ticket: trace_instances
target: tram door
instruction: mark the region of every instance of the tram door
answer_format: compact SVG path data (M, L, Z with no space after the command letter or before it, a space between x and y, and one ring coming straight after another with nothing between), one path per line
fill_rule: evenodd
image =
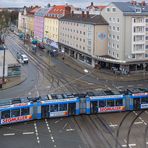
M97 113L98 112L98 108L97 101L93 101L92 103L91 101L91 113Z
M68 114L71 115L75 115L76 107L76 103L71 103L69 104L68 105Z
M41 106L41 112L42 118L48 118L49 116L49 105L44 105L46 106Z
M140 98L134 98L133 101L133 109L136 110L140 110Z

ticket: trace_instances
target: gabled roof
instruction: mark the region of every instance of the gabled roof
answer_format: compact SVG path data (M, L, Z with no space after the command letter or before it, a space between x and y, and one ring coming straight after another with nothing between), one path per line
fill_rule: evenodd
M136 9L140 9L141 11L141 13L137 13L140 15L141 14L147 14L148 16L148 6L146 3L145 6L141 5L140 3L134 4L133 4L129 2L112 2L112 4L113 4L118 8L125 14L137 14L136 11Z
M53 8L51 7L49 8L40 8L35 14L35 16L39 16L43 17Z
M62 21L68 21L73 22L86 24L101 25L108 25L107 21L102 17L104 16L98 15L93 15L89 14L89 16L85 15L84 16L81 14L73 14L69 15L66 15L59 19Z
M54 14L63 14L65 10L65 7L67 6L63 5L56 5L58 6L53 6L53 8L47 13Z
M34 14L41 8L37 6L35 7L30 11L27 13Z

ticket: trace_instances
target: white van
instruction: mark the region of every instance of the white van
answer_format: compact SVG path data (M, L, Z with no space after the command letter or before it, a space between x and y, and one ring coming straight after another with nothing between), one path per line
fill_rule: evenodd
M27 55L23 54L21 54L17 57L19 62L22 63L28 63L28 59Z

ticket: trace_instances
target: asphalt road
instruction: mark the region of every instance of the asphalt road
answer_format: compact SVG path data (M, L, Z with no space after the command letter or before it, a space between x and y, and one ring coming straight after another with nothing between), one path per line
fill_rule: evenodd
M124 113L109 113L86 116L82 115L83 116L65 118L47 119L16 124L4 126L0 126L0 146L6 148L12 147L19 148L44 148L48 147L55 148L53 147L66 148L104 148L127 147L127 141L130 148L144 148L148 147L148 133L145 132L148 125L148 112L146 111L138 117L139 111L138 112ZM63 62L56 58L52 58L52 62L54 66L54 74L57 70L61 72L57 78L52 77L48 79L46 73L46 67L42 67L43 72L39 69L34 60L31 60L28 65L21 66L27 75L27 80L23 83L18 86L0 92L0 99L5 98L25 96L31 96L44 95L52 91L60 93L68 90L68 88L75 87L73 90L77 90L76 88L80 88L80 92L83 85L86 91L90 86L91 90L95 85L94 89L113 88L113 87L117 89L123 88L142 87L148 87L148 81L123 82L103 81L91 76L91 73L87 75L82 71L81 73L71 67L68 66ZM24 50L23 43L17 39L16 35L14 38L10 37L6 42L8 47L15 53L20 50ZM120 129L119 126L122 120L127 113L128 115L122 123ZM60 84L61 86L63 81L63 84L68 84L67 87L60 88ZM135 117L137 117L137 119L131 127L130 126ZM60 80L60 74L63 74L65 77L62 77ZM119 128L119 130L118 138L116 135ZM131 129L131 131L128 138L129 129ZM40 57L40 52L37 56ZM66 75L68 80L65 80Z
M127 136L130 128L129 128L134 118L138 116L139 112L132 112L126 117L122 123L120 129L119 126L123 118L128 112L122 113L109 113L93 115L87 116L89 115L84 115L80 116L63 118L47 119L40 120L14 124L0 127L0 143L1 147L5 147L10 148L10 147L21 148L31 148L35 147L40 148L50 148L48 147L55 148L53 147L62 148L116 148L127 147L127 140L128 142ZM133 124L129 136L129 148L144 148L148 147L148 133L145 132L148 125L148 119L147 117L148 113L146 110L142 115L138 117ZM117 131L119 127L119 134L116 138ZM116 144L117 141L117 146Z

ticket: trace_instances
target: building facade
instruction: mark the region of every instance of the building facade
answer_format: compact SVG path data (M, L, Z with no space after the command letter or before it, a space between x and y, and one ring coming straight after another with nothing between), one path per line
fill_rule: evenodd
M44 18L48 12L49 11L53 8L51 7L49 8L41 8L35 13L34 18L34 38L41 42L43 41L44 37Z
M32 9L32 10L28 12L26 16L27 26L27 31L29 32L27 32L30 37L34 37L34 14L41 8L37 6L33 8Z
M104 62L109 63L113 63L108 65L111 65L118 64L118 67L126 69L128 71L147 70L148 68L148 6L145 2L139 3L135 2L137 1L133 1L131 2L114 2L110 4L105 8L103 9L101 13L106 20L109 24L108 31L108 55L115 59L115 60L111 61L110 59L104 59Z
M57 45L53 47L57 47L58 49L59 33L59 18L60 18L68 14L70 14L71 7L66 5L67 6L63 5L59 5L57 6L53 6L53 7L48 13L45 17L44 24L44 36L46 40L46 41L44 42L49 41L51 45ZM53 42L55 43L52 43Z
M84 11L83 10L82 14L74 14L74 12L73 12L69 15L63 16L65 17L60 18L59 27L59 42L61 51L63 51L72 57L78 60L94 67L98 56L102 56L107 54L107 37L108 31L107 33L108 24L105 20L101 15L90 15L88 11L85 15Z

